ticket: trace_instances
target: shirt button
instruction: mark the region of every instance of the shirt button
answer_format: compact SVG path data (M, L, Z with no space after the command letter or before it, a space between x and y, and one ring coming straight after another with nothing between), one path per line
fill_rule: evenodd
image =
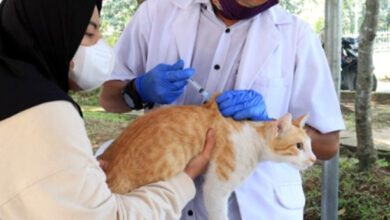
M230 33L230 28L226 28L228 29L225 29L225 33Z
M214 67L215 70L219 70L220 69L220 65L216 64Z
M188 210L187 214L189 215L187 216L193 216L193 214L194 214L192 210Z

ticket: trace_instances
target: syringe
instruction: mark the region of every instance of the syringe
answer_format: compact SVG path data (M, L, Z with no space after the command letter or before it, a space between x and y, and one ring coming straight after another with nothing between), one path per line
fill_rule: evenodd
M207 91L198 84L198 83L191 79L188 79L189 84L190 84L196 89L198 93L202 95L203 99L203 103L204 102L209 100L209 95Z

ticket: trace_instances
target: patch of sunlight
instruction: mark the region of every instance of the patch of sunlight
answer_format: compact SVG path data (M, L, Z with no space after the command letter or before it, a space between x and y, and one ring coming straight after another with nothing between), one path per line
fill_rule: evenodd
M81 109L82 107L82 111L97 112L105 112L105 111L102 107L96 106L82 106Z
M379 138L375 138L374 142L375 142L376 145L384 145L387 150L390 150L390 140L386 138L387 139Z

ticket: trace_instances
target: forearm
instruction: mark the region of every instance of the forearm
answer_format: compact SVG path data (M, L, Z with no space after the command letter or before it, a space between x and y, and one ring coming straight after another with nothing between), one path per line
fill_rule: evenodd
M305 128L312 140L312 148L314 153L319 160L327 160L332 158L337 152L339 148L339 131L336 131L328 133L323 134L321 133L317 130L307 125L306 124Z
M0 194L3 201L0 205L1 219L49 219L64 220L105 219L109 220L118 219L178 219L182 209L195 193L193 181L188 175L181 173L172 178L145 186L125 195L113 194L107 186L105 174L92 154L91 147L82 119L72 104L65 101L56 101L42 104L22 112L15 116L7 119L6 124L0 122L0 140L4 149L0 148L0 152L6 157L1 161L8 166L0 166L0 170L3 177L0 181ZM16 136L13 131L19 127L24 127Z
M69 219L80 220L84 219L121 220L164 220L179 219L183 208L195 195L195 187L191 178L183 172L174 177L167 180L154 183L141 187L125 195L113 194L106 185L104 173L95 166L84 166L63 170L52 175L39 180L25 188L13 196L14 198L5 203L0 205L0 210L5 219L14 219L17 212L19 219L38 219L47 220L52 219L55 215L57 220L64 220ZM45 212L39 211L45 208Z
M130 109L124 101L122 95L122 90L126 83L126 81L116 80L112 80L104 83L102 87L102 90L100 94L100 99L99 97L100 104L107 112L122 113L127 112L132 110Z
M118 219L179 219L181 215L181 212L184 207L195 195L195 188L191 178L183 172L176 176L166 181L162 181L145 186L135 190L128 194L124 195L115 195L118 209Z

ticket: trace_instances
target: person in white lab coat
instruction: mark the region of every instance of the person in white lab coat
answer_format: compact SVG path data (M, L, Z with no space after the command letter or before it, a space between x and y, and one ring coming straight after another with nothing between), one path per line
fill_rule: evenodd
M124 112L153 105L168 104L202 104L202 98L195 89L187 85L187 79L192 78L210 93L222 92L221 98L217 100L222 114L236 119L267 120L280 117L289 111L295 117L307 113L311 114L305 127L312 138L313 149L317 157L322 160L330 159L337 151L339 146L339 132L344 126L339 104L326 58L316 35L308 25L295 16L288 13L277 5L277 0L180 0L148 0L142 3L116 45L117 60L110 80L104 83L99 103L109 112ZM229 201L229 218L234 220L241 219L249 220L270 219L302 219L305 200L301 178L298 170L286 164L265 162L259 163L254 173L234 192ZM197 196L183 211L182 219L205 219L200 187L198 187ZM200 178L197 185L202 185Z
M139 188L129 193L119 195L111 192L106 182L106 176L92 152L92 147L85 126L79 106L67 93L75 85L82 89L90 88L99 85L98 71L105 71L104 64L110 63L111 58L104 47L100 46L99 17L98 11L102 5L102 0L4 0L0 5L0 100L2 104L0 110L0 153L2 157L0 165L0 220L27 220L105 220L176 219L181 216L181 210L195 195L195 186L193 180L206 169L214 143L213 132L208 133L204 150L190 161L184 170L168 180L156 182ZM73 58L74 64L73 85L69 84L69 63ZM92 56L93 60L83 57L83 53ZM85 75L92 73L96 76L87 76L85 81ZM88 23L93 25L87 28Z

